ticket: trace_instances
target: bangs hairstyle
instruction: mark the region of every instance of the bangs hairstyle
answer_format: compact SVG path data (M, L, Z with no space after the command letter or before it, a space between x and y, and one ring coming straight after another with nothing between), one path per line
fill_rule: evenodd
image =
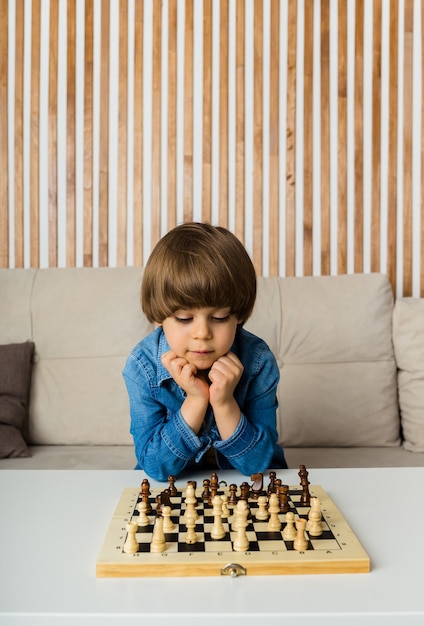
M245 322L251 314L256 298L256 276L253 264L246 250L236 236L226 229L201 223L188 223L176 227L164 236L154 248L145 266L141 289L141 304L143 311L150 322L160 323L180 309L202 308L206 307L223 308L228 307L241 323Z

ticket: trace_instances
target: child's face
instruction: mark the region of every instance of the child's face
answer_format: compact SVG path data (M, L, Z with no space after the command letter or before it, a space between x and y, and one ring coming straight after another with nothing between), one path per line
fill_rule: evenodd
M196 366L198 370L208 370L218 358L228 353L233 343L238 323L237 318L231 314L229 308L209 308L204 308L187 310L183 309L177 310L174 314L163 321L162 325L166 338L171 349L178 357L183 357L190 363Z

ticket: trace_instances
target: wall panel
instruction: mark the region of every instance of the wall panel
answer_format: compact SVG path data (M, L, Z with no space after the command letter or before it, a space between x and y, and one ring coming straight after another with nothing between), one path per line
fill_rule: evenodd
M372 271L388 272L396 294L424 296L423 21L423 0L171 0L81 0L0 0L0 267L144 264L158 238L182 220L199 219L230 227L245 244L259 274L287 276Z

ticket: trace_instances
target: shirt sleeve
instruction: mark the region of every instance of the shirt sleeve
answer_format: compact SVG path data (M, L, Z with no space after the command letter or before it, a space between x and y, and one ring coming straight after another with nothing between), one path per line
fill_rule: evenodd
M130 431L133 437L138 467L143 469L149 476L160 481L166 481L169 475L177 475L195 458L202 446L202 442L187 424L183 418L177 404L174 411L160 400L153 381L142 362L130 355L127 361L123 374L127 389L129 398L131 422Z
M236 390L236 396L241 412L240 420L237 428L231 437L224 441L216 441L214 446L228 461L233 467L246 476L272 467L272 461L277 444L278 436L276 425L276 413L278 405L276 392L279 380L279 370L273 354L266 347L259 351L255 357L256 361L253 365L251 373L247 380L241 382L240 388Z

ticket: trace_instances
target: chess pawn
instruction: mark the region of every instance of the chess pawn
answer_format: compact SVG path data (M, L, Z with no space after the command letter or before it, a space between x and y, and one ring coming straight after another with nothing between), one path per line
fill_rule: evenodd
M153 553L163 553L166 549L166 542L164 533L163 528L163 517L157 517L155 523L153 533L152 541L150 547L150 551Z
M308 547L308 542L305 536L306 520L300 517L296 522L297 535L294 541L293 547L297 551L306 551Z
M222 500L220 496L215 496L213 500L213 512L214 522L211 531L211 537L218 540L223 538L226 534L225 529L222 522Z
M258 521L267 520L269 516L268 510L268 498L265 496L259 496L258 501L258 509L256 513L256 518Z
M166 505L162 507L163 525L163 529L164 533L170 532L174 531L176 527L171 518L171 507L167 505Z
M150 524L150 520L147 515L147 507L148 509L146 502L142 501L136 507L139 512L139 515L137 520L138 524L138 526L143 527L147 526Z
M231 515L230 511L228 507L228 497L227 495L223 495L221 496L222 504L222 516L223 518L227 518Z
M186 514L185 520L185 524L187 529L185 541L186 544L194 544L198 541L198 537L195 531L196 522L196 518L194 516Z
M316 537L320 536L323 532L321 517L320 501L318 497L311 497L311 508L308 517L307 529L310 536Z
M280 506L277 494L275 493L270 493L269 504L268 510L270 514L270 518L268 522L268 531L279 531L281 528L281 522L278 515L280 511Z
M124 553L130 554L134 554L138 552L139 548L139 544L136 539L136 534L139 526L138 522L131 521L127 523L126 528L128 534L125 542L123 548Z
M297 535L297 531L295 525L295 516L293 512L287 512L286 517L286 526L282 532L282 536L285 541L291 541L295 539Z

